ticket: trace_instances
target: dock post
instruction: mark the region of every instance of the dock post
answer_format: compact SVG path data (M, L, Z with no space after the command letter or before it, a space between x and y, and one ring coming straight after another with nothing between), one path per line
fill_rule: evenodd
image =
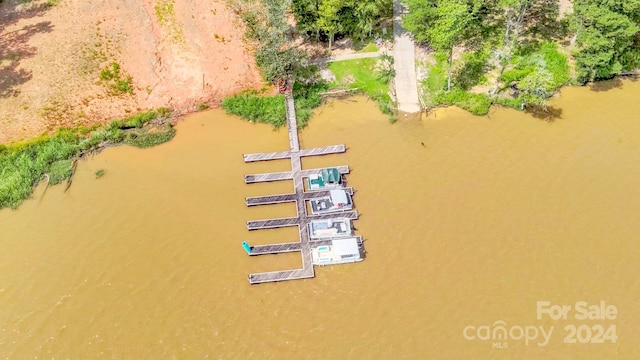
M252 253L251 252L251 246L249 246L249 245L245 240L244 242L243 240L242 245L244 249L247 253L248 254Z

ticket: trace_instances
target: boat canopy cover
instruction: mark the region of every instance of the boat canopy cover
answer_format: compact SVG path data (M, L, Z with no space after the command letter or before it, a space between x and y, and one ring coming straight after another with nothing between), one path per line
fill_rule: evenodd
M335 184L336 184L340 183L341 179L341 177L339 171L335 168L326 168L328 169L323 169L321 175L323 179L326 183Z
M360 253L357 238L347 238L343 239L337 239L332 241L332 248L335 254L339 256L354 255L360 257Z
M309 183L310 187L312 186L316 186L319 188L324 187L324 183L323 178L316 175L311 175L309 178Z
M348 202L347 193L343 190L335 189L337 190L330 190L331 203L335 204L348 204Z

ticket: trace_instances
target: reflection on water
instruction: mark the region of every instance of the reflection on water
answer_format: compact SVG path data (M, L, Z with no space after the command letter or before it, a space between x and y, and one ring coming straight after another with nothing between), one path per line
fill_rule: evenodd
M242 174L287 170L287 161L245 164L240 154L287 149L287 131L274 132L265 126L250 124L215 111L196 114L180 124L175 140L153 149L112 148L80 164L72 187L64 194L64 187L41 188L18 211L0 210L0 356L11 358L301 358L417 358L432 359L491 358L638 358L640 349L633 338L639 321L637 266L640 202L640 124L635 113L639 84L625 81L622 87L599 93L586 88L565 90L552 105L563 113L552 123L516 111L496 109L487 117L476 117L456 109L440 110L419 121L401 121L392 126L370 101L361 98L336 102L322 108L301 136L303 148L346 143L347 154L304 159L303 167L350 164L349 185L356 189L354 201L361 218L353 224L366 239L367 260L358 264L319 268L314 279L249 287L246 274L299 266L299 257L292 254L248 258L239 243L261 244L296 240L296 229L246 231L246 220L294 214L292 205L245 208L244 197L291 191L291 182L245 185ZM491 324L501 320L509 327L531 325L556 328L546 346L510 339L503 350L488 341L464 339L463 328ZM604 301L618 308L617 320L592 321L536 319L536 302L545 300L558 305ZM617 344L564 344L567 324L617 325ZM95 171L105 169L105 176L96 180Z

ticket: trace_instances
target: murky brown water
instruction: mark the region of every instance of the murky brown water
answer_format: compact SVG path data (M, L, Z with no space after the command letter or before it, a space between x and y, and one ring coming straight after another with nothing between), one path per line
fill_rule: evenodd
M354 224L367 241L368 259L362 263L316 269L316 279L255 286L248 285L247 273L296 267L301 263L295 254L250 258L241 250L241 240L254 244L296 240L295 229L247 232L246 220L294 214L293 205L245 208L244 197L291 190L291 183L244 185L244 173L287 170L288 162L244 164L240 154L287 149L287 135L213 111L196 115L179 125L175 140L151 150L116 147L80 164L72 187L66 194L60 186L50 188L43 197L41 189L17 211L0 210L0 358L149 359L173 358L410 359L520 358L631 359L640 357L640 317L638 269L640 248L640 122L636 116L640 83L625 82L622 87L603 92L568 88L554 104L562 109L562 117L551 123L511 110L495 110L490 117L474 117L455 109L442 110L420 122L400 122L392 126L367 100L337 102L322 109L300 138L305 148L345 142L347 154L304 160L303 167L350 164L349 184L356 188L355 202L362 217ZM616 326L618 340L613 344L565 344L566 325ZM617 308L616 320L576 321L574 303L584 301L597 305L601 299ZM572 305L567 320L536 319L536 303L545 300L557 305ZM532 326L554 330L545 346L538 346L542 335L526 344L517 331ZM510 339L483 340L482 325L494 327L501 320L511 332ZM106 171L104 178L94 178L98 168Z

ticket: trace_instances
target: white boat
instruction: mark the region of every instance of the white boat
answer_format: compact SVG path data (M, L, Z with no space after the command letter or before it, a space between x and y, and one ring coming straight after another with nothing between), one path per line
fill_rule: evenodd
M331 245L323 245L312 248L312 261L314 265L322 266L356 262L362 261L362 237L351 237L349 238L335 239L331 241Z
M330 194L331 195L317 198L313 198L309 200L311 207L311 214L318 214L334 212L345 211L353 209L353 205L351 197L345 190L339 189L330 190Z
M310 237L313 239L323 239L343 237L352 235L351 220L346 218L333 218L335 219L312 220L309 224Z

